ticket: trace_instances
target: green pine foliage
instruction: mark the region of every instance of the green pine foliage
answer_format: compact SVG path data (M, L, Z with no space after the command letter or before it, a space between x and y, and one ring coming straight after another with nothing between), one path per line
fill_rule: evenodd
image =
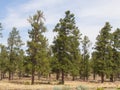
M80 33L78 27L76 27L75 19L74 14L70 13L70 11L66 11L65 13L65 17L64 18L59 20L59 23L55 26L54 31L55 32L57 32L57 36L54 39L53 44L54 44L52 48L53 49L54 57L54 63L56 63L56 66L55 66L58 71L62 73L62 83L64 83L64 75L65 73L69 73L69 72L71 73L73 77L77 75L79 72L79 67L78 67L80 52L79 47L80 43L79 42L81 34Z
M111 70L110 63L111 65L111 58L110 54L112 53L111 50L111 32L110 34L111 29L111 25L107 22L106 22L105 26L101 29L100 34L97 36L96 41L97 39L95 47L96 53L96 58L97 60L95 65L97 65L97 71L98 69L97 73L101 76L101 82L104 82L104 76L107 75L109 76L112 71Z
M8 65L9 69L8 67L9 71L8 69L9 73L9 80L13 79L13 75L16 70L17 67L19 63L17 63L17 59L19 56L19 54L18 54L22 45L23 45L23 43L19 34L19 30L18 32L17 28L13 27L12 31L9 33L8 44L8 53L9 57L8 55L9 59L9 64Z
M81 64L80 73L80 78L81 76L84 80L88 80L88 78L90 74L90 63L89 56L90 58L89 53L89 48L91 44L89 38L86 36L85 35L82 41L81 40L82 46L82 59L80 63Z
M30 58L29 63L31 63L31 67L32 79L31 84L34 84L34 79L35 73L36 71L40 73L40 74L44 74L44 75L48 74L50 69L49 66L49 61L47 57L48 47L47 40L45 36L43 35L46 31L46 27L44 25L43 19L44 20L43 12L39 11L37 11L37 13L31 17L30 16L28 20L31 25L32 29L30 31L29 29L28 35L29 33L29 37L31 40L27 42L28 49L27 52Z
M3 45L0 46L1 51L0 54L0 79L2 80L4 77L9 68L8 65L10 64L8 63L9 61L7 49L8 48Z
M119 74L120 70L120 51L119 53L120 47L120 30L118 27L112 34L112 38L111 42L113 43L111 43L112 49L112 53L111 57L112 55L111 63L112 61L111 67L112 71L110 79L112 81L114 81L113 78L117 78Z

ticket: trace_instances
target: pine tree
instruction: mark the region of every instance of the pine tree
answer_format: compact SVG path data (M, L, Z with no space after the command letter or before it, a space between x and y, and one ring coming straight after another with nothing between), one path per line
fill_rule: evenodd
M47 55L47 46L48 46L46 37L43 35L46 31L46 27L44 25L43 21L44 19L43 12L39 11L37 11L37 13L28 19L29 23L31 24L32 30L29 30L29 37L31 40L32 41L28 41L27 46L28 44L28 49L27 51L31 61L30 62L32 66L32 70L31 71L32 73L31 84L34 84L34 81L35 71L38 70L38 72L43 73L43 69L44 71L49 70L49 62L47 58L46 59Z
M119 73L117 72L120 72L120 68L119 70L120 66L120 52L119 54L120 46L120 30L118 27L112 34L112 56L111 54L112 58L111 62L112 62L111 66L112 72L110 76L110 81L114 82L112 81L114 81L113 78L116 78L114 77L119 76Z
M83 51L82 55L81 68L82 66L81 70L82 68L81 72L83 73L81 73L83 78L85 79L83 80L88 80L90 70L89 57L89 51L88 50L91 44L89 38L86 36L85 35L82 41L82 53Z
M17 53L17 58L16 56L17 61L17 65L16 68L18 73L17 73L19 77L19 80L21 78L23 73L24 73L24 66L23 68L24 64L24 60L25 61L24 57L25 57L24 53L25 53L23 49L19 49L19 51Z
M95 51L92 52L91 65L93 76L94 81L96 79L96 75L98 70L97 63L97 52Z
M78 27L74 28L73 32L71 32L71 33L68 40L69 40L69 48L68 49L70 53L70 59L72 64L70 66L70 73L73 77L73 80L75 80L75 77L79 75L79 68L81 59L81 55L79 45L80 47L80 43L81 37L80 39L81 35L78 28L76 28Z
M57 36L54 39L53 45L54 44L52 47L54 55L54 61L53 63L57 65L55 65L56 69L56 70L58 74L61 73L62 75L61 80L62 78L61 83L64 84L64 77L65 73L69 73L70 72L75 75L78 72L74 71L76 72L73 71L78 67L73 67L74 66L73 63L76 64L79 56L79 43L80 35L78 27L76 27L74 14L71 14L70 11L66 11L65 14L65 18L59 20L59 23L55 26L54 31L55 32L57 32ZM74 68L75 69L70 71L70 70L72 66L72 69ZM73 43L74 42L76 43Z
M14 73L16 69L15 65L16 67L18 63L17 62L17 54L20 48L23 44L21 38L19 34L19 30L18 32L17 28L14 27L10 33L9 32L8 44L9 58L9 79L10 81L13 77L13 73Z
M9 62L8 64L9 59L8 61L8 56L7 47L6 47L3 45L1 45L0 51L1 49L0 56L0 74L1 72L0 77L1 75L0 79L2 80L4 77L4 76L8 70L9 67L8 66Z
M107 21L105 25L102 29L101 28L100 34L97 36L96 41L97 39L95 47L97 59L95 66L96 64L98 69L97 73L101 76L101 80L102 84L104 81L104 77L105 75L109 75L111 72L110 66L111 58L110 56L109 58L111 51L111 46L110 42L111 40L111 36L110 32L112 27L111 26Z

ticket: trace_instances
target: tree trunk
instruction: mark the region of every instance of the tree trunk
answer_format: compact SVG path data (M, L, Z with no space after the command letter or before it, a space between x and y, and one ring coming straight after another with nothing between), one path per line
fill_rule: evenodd
M56 80L59 80L60 74L59 69L56 74Z
M62 69L62 79L61 84L64 84L64 71Z
M72 79L74 82L75 80L75 76L73 74Z
M32 67L32 74L31 81L31 85L35 84L34 83L35 69L33 65Z
M40 76L41 76L39 71L38 74L38 80L40 80Z
M49 72L49 79L51 79L51 74Z
M110 77L110 82L113 82L114 81L113 76L113 74L111 74Z
M19 79L21 79L22 75L21 70L19 73Z
M49 82L51 81L51 74L50 72L48 76Z
M0 80L4 79L3 78L3 75L1 71L1 76Z
M79 71L79 78L82 79L81 71Z
M104 81L104 75L105 74L101 73L101 83L105 82Z
M6 78L5 77L5 72L3 72L2 75L2 79Z
M85 82L86 81L88 81L88 72L86 72Z
M85 81L85 76L83 76L83 81Z
M11 71L9 71L9 80L11 80Z
M86 81L88 81L88 75L86 78Z
M94 72L93 74L93 80L97 79L96 78L96 74Z
M12 71L11 76L11 80L13 80L14 74Z

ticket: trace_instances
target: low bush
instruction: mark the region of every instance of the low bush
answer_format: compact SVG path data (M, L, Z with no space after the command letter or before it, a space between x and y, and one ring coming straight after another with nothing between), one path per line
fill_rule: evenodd
M54 90L62 90L62 87L55 86L53 89Z
M24 85L30 85L30 82L26 81L25 83L24 81Z
M57 86L52 89L54 90L71 90L69 86L63 86L59 87L61 86Z
M83 86L79 85L81 86L76 87L76 90L89 90L88 87Z
M96 89L98 90L104 90L104 88L103 87L99 87L99 88Z

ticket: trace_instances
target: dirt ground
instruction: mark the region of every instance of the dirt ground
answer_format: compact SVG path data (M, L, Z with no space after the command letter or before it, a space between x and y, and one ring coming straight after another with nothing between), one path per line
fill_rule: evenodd
M120 82L116 82L112 83L110 82L106 82L101 84L101 83L90 82L86 82L74 81L66 81L64 85L59 85L45 84L32 85L26 85L28 84L29 84L28 81L24 81L27 82L25 86L24 84L20 84L16 83L18 84L14 83L17 81L11 82L10 82L7 80L3 80L1 81L0 82L0 90L62 90L62 86L63 87L69 87L70 89L71 90L76 90L76 87L83 86L83 87L87 87L88 89L89 90L96 90L96 88L100 87L107 88L104 90L117 90L115 89L119 87L120 89ZM61 88L61 89L57 89L57 88Z

